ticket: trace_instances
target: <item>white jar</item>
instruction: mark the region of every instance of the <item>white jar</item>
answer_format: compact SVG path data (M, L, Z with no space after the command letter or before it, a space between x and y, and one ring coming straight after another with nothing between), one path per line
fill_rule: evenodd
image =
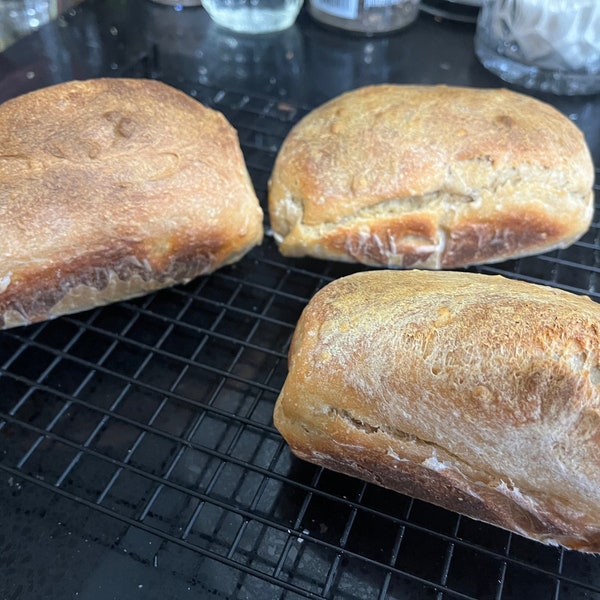
M476 52L483 65L507 82L518 84L528 88L568 95L600 93L600 0L485 0L479 16L475 41Z
M350 31L366 34L386 33L403 28L412 23L418 15L420 0L309 0L308 9L311 16L323 24Z

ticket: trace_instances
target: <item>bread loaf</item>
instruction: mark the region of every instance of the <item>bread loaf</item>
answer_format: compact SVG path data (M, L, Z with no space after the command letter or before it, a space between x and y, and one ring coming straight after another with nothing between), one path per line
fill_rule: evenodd
M97 79L56 85L7 101L0 108L0 328L21 325L143 294L152 290L184 282L235 261L263 239L263 216L243 159L236 132L222 115L177 90L153 80Z
M294 127L282 145L270 179L269 206L271 226L281 252L287 256L309 256L378 266L438 269L496 262L569 246L589 228L593 210L593 164L582 134L565 116L541 101L510 91L437 86L374 85L348 92L315 109Z
M299 458L430 502L545 543L590 552L600 552L600 306L589 299L547 287L467 272L387 271L358 273L332 282L314 296L300 318L289 353L289 373L275 407L274 423Z

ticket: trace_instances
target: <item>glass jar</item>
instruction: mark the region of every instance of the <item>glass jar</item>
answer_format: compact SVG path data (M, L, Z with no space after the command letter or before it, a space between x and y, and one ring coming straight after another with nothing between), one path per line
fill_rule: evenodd
M178 7L188 7L199 6L202 4L202 0L152 0L157 3Z
M485 0L479 16L475 40L476 54L485 67L506 81L532 89L567 95L590 94L600 92L600 0Z
M203 5L209 15L216 24L226 29L239 33L256 34L280 31L288 28L294 23L301 8L303 0L203 0Z
M323 24L350 31L366 34L386 33L403 28L412 23L418 15L420 0L309 0L308 9L310 15Z

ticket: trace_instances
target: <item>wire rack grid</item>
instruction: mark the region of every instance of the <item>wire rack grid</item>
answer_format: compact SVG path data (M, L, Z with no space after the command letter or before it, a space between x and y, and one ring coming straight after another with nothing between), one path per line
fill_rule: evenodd
M138 587L146 586L148 597L175 598L178 584L203 596L226 598L408 599L550 598L563 600L600 597L600 561L596 557L550 548L427 504L296 460L272 425L272 409L286 374L286 354L297 318L312 295L330 280L361 268L309 259L287 260L279 255L270 237L239 263L189 283L134 300L0 334L0 475L8 510L18 511L24 487L37 498L28 510L54 510L62 516L59 522L103 547L111 558L96 565L89 578L106 581L123 558L142 569ZM309 110L270 98L261 98L179 81L173 83L208 106L221 110L236 128L259 198L265 202L267 182L276 152L288 130ZM585 237L569 249L478 269L586 293L598 301L600 262L599 228L596 220ZM18 590L19 570L10 562L18 542L8 534L0 536L6 585ZM168 579L152 578L152 572L171 573ZM46 589L56 592L58 583L45 582Z

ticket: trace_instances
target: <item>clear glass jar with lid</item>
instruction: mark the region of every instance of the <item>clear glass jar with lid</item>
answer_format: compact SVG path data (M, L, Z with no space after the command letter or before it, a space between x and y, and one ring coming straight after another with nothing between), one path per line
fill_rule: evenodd
M420 0L308 0L308 11L313 18L326 25L358 33L369 34L387 33L406 27L416 19L419 10Z

